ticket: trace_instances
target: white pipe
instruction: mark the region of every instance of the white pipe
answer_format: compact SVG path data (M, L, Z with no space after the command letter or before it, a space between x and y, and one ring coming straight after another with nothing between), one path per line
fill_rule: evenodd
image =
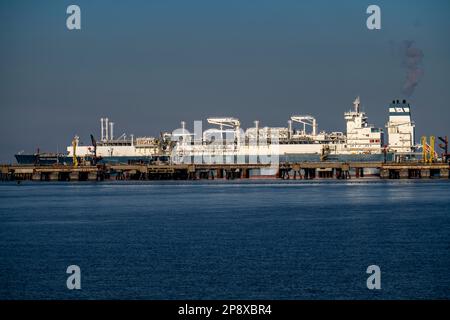
M288 133L290 139L292 135L292 120L288 120Z
M259 137L259 121L257 120L254 121L255 126L256 136L256 145L260 144L258 143Z
M101 125L101 141L104 141L104 124L103 126L104 119L102 118L100 119Z
M110 140L111 140L115 139L113 137L113 129L114 123L112 122L110 122Z
M109 123L109 119L107 118L105 118L105 140L108 140L109 138L108 131Z

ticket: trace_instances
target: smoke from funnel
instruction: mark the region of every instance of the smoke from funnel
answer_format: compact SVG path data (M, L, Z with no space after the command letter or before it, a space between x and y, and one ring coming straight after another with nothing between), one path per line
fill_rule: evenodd
M402 92L408 97L412 95L415 89L419 83L424 73L422 62L424 56L422 50L414 46L415 45L414 41L407 40L403 42L403 46L402 50L403 54L403 66L407 69L407 73L405 81L402 88Z

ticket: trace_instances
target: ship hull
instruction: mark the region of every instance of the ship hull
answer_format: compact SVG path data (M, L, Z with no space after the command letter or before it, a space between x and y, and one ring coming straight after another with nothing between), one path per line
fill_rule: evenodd
M15 157L18 164L27 165L55 165L59 164L64 165L73 165L73 157L65 155L57 154L16 154ZM79 163L85 162L89 162L93 163L94 157L77 157Z
M16 154L15 156L17 163L25 165L52 165L60 163L62 164L65 163L70 160L71 164L73 160L63 155L51 154Z
M322 161L331 162L380 162L393 160L393 154L387 152L386 156L383 154L337 154L331 155L324 159L318 154L285 154L278 157L271 156L270 160L280 163L292 162L318 162ZM15 156L17 163L25 165L47 165L64 164L69 165L73 164L73 159L71 156L54 154L50 155L32 154L17 154ZM103 157L95 162L98 164L153 164L158 161L165 162L169 160L169 157L163 156L112 156L108 157ZM243 160L246 163L253 163L255 157L244 156L242 157L231 157L231 162L239 162ZM187 163L196 163L196 157L184 157L174 162ZM94 157L78 157L78 162L89 161L93 163ZM222 162L227 163L230 161L230 157L224 157ZM208 163L209 158L205 157L202 162ZM265 161L258 158L257 163L261 163ZM216 156L215 160L219 159Z
M321 155L317 154L288 154L280 156L280 162L317 162L321 161L336 162L375 162L392 161L393 157L393 153L387 153L385 158L385 153L375 153L371 154L335 154L327 156L325 159L321 159Z
M73 157L65 155L58 155L54 154L50 155L34 154L16 154L15 157L18 164L27 165L54 165L58 164L73 165ZM110 157L102 157L95 162L98 164L151 164L157 161L167 161L169 157L141 156L112 156ZM85 157L77 157L79 163L85 162L87 161L93 163L94 157L92 156Z

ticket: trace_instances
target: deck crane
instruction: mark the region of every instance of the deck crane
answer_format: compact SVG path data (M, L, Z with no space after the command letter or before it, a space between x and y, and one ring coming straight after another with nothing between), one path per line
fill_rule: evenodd
M439 136L438 139L443 143L439 143L438 145L440 149L441 148L443 152L442 157L442 158L444 162L448 162L448 159L450 159L450 155L448 152L448 136Z
M316 119L312 116L308 115L295 115L291 117L291 119L292 121L303 124L303 134L306 135L306 126L310 126L312 129L312 135L315 136L317 135L317 123Z
M240 122L238 119L230 117L219 117L215 118L207 118L207 122L210 124L218 125L220 128L221 135L224 130L222 129L225 127L232 128L235 134L235 139L237 140L237 144L239 147L240 143Z
M438 157L438 155L436 151L435 150L435 136L430 136L429 143L428 145L427 141L427 137L426 136L422 136L421 140L422 146L422 161L426 163L431 163L435 162Z

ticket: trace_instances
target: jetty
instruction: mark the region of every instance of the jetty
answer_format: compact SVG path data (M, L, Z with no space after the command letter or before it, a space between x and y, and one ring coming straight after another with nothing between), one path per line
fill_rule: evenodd
M38 181L94 181L117 180L173 180L256 179L266 178L288 180L333 179L356 179L365 178L369 176L381 179L430 179L434 178L449 179L450 163L397 162L396 162L309 162L281 163L275 166L260 164L172 164L168 163L162 164L106 164L75 166L69 165L30 165L8 164L0 165L0 181L19 181L23 180ZM260 172L269 172L266 176Z

